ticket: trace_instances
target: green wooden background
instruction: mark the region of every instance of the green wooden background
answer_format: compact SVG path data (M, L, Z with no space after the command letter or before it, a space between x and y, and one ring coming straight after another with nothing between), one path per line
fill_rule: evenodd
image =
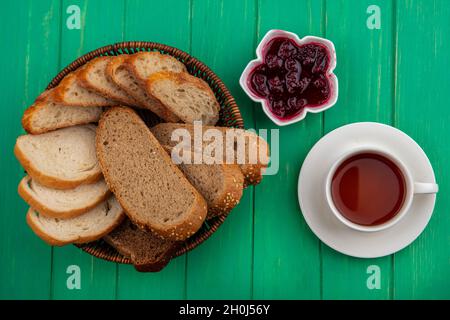
M114 299L220 298L265 299L383 299L450 298L450 142L450 0L195 0L186 1L102 0L9 0L2 2L0 13L0 138L1 147L0 172L2 179L0 190L0 298L76 299L91 298ZM21 114L60 69L80 55L101 46L124 40L159 41L189 52L210 66L225 82L236 98L248 128L275 128L259 108L247 98L238 85L238 79L247 62L254 58L256 45L268 29L285 29L301 35L325 36L336 44L338 62L336 72L340 82L340 96L336 106L322 114L310 114L303 122L280 129L280 170L276 176L267 176L259 186L246 190L243 200L213 237L194 251L176 259L162 272L155 274L139 274L131 267L105 262L92 257L71 246L51 249L30 231L25 222L26 204L17 196L16 187L24 173L12 153L15 138L24 131L20 124ZM440 189L433 218L424 233L410 246L397 254L378 259L356 259L337 253L320 242L307 227L298 206L296 187L299 169L309 149L326 133L342 125L358 121L376 121L394 125L413 137L427 152L435 170ZM66 268L77 264L81 270L81 290L68 290ZM78 5L81 10L81 30L69 30L66 26L69 5ZM380 266L382 287L370 290L367 286L367 268L372 265ZM370 30L366 24L370 4L381 8L381 29Z

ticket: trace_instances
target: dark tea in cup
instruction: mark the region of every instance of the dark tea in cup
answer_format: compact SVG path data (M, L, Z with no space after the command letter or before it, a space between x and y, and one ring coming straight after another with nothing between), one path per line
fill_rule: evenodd
M377 226L385 223L394 218L401 210L404 204L406 196L406 180L401 170L393 161L382 155L368 152L365 152L353 155L343 161L337 168L332 177L330 184L332 200L336 208L342 216L351 222L364 226Z

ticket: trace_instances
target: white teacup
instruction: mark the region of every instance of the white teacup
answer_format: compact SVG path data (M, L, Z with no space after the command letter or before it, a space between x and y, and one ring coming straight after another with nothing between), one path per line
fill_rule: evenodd
M411 172L401 160L389 152L380 148L371 146L361 146L348 151L341 155L334 163L330 169L326 177L325 188L327 202L331 210L338 220L347 226L358 231L369 232L381 231L391 227L398 223L409 211L415 194L432 194L438 192L438 185L435 183L417 182L413 180ZM349 158L362 153L366 153L377 154L390 160L400 169L405 181L405 197L402 206L396 215L390 220L378 225L372 226L359 225L349 220L341 214L335 205L332 197L331 186L332 180L337 170L342 163Z

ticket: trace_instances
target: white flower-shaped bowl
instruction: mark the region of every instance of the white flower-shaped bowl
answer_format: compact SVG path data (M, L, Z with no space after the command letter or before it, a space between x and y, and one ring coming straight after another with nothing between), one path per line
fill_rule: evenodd
M323 38L312 36L306 36L301 39L295 34L291 32L280 30L269 30L259 44L256 50L257 59L250 61L244 70L239 81L242 88L253 101L261 103L264 112L273 122L279 126L284 126L298 122L305 118L305 117L308 112L317 113L325 110L333 106L336 102L338 98L338 80L336 76L333 72L336 66L336 53L334 45L331 41ZM249 87L249 77L252 71L259 65L264 63L265 50L272 39L282 37L291 39L299 46L300 46L310 43L318 43L326 47L329 54L329 64L326 73L330 86L330 92L331 94L328 100L321 106L310 107L306 106L299 114L291 118L284 120L277 117L271 112L268 99L257 96Z

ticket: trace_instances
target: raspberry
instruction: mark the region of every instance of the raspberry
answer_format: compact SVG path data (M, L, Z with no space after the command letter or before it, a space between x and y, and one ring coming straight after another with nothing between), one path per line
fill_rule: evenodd
M270 92L273 93L278 94L282 94L284 91L283 84L279 77L277 76L268 80L268 87Z
M285 62L285 68L287 71L298 72L296 73L301 73L301 63L295 59L293 58L287 58Z
M297 51L296 47L294 45L291 40L286 40L281 43L281 44L278 51L278 56L282 58L282 59L286 59L295 54Z
M280 68L283 66L283 60L279 57L273 54L268 54L266 57L266 62L267 66L271 69Z
M267 78L264 74L257 72L255 72L251 78L253 86L251 86L255 89L256 93L262 97L264 97L268 96L269 92L269 90L266 83L267 82Z

